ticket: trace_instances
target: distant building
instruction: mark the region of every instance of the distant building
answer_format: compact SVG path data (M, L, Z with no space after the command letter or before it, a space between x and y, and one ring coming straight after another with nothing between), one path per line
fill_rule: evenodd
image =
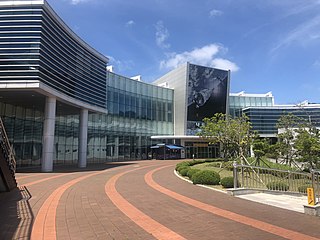
M315 126L320 127L320 104L310 103L307 101L294 105L287 105L283 104L279 105L274 104L274 97L271 92L264 94L248 94L244 92L238 93L230 93L229 98L229 111L230 115L234 116L238 116L244 114L249 117L249 119L252 125L252 130L257 132L260 137L269 138L277 138L278 129L276 126L281 116L286 115L290 113L311 123Z
M253 130L257 132L261 137L275 138L277 137L278 129L276 126L281 116L289 114L289 113L301 118L317 127L320 127L320 104L309 103L305 101L301 104L293 105L277 105L266 107L260 107L252 106L244 108L242 112L248 116L252 124Z
M274 97L271 92L269 92L265 94L249 94L242 91L243 92L235 93L230 93L229 98L229 114L233 116L238 116L242 113L242 109L246 108L247 107L270 107L274 106Z

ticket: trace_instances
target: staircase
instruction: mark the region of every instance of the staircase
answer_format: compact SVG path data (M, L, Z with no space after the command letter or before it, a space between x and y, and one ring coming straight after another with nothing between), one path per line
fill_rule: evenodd
M18 186L15 177L16 163L13 152L12 148L10 145L5 129L5 128L2 120L0 116L0 192L10 191Z

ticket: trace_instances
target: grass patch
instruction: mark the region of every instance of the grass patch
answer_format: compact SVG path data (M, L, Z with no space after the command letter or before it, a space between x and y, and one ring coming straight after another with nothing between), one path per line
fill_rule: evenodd
M217 165L209 162L206 163L198 164L191 167L191 168L203 170L212 170L216 172L218 172L221 177L221 178L228 177L232 177L233 175L233 171L230 171L226 169L218 167L215 166Z

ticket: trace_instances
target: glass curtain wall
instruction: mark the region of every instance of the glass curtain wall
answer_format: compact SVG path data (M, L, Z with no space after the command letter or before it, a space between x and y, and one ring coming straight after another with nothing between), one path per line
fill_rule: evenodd
M131 79L109 72L107 73L108 85L107 99L108 115L108 119L107 154L107 158L110 160L146 159L151 157L151 151L150 147L152 143L150 136L155 135L173 135L173 90L152 85Z
M244 113L248 116L252 125L252 130L256 131L260 134L271 134L276 135L278 132L277 123L281 116L285 115L292 114L300 118L304 119L304 121L309 123L316 127L320 127L320 108L306 108L308 107L303 108L295 107L290 108L280 107L266 108L260 107L262 108L255 108L254 107L250 108L244 109Z
M40 165L41 154L42 148L42 143L43 117L43 111L35 108L30 107L25 107L17 106L0 102L0 115L4 123L8 137L10 142L13 146L17 163L17 167L25 166Z
M78 159L78 145L79 123L79 115L75 114L60 114L56 116L55 132L54 149L55 156L54 154L54 164L68 164L77 163Z
M273 106L273 97L263 96L252 96L248 95L240 96L230 95L229 98L229 114L232 116L240 116L242 113L242 109L248 107L257 107L255 106L264 107L269 107Z
M150 135L173 135L173 90L144 83L105 71L108 59L90 47L73 33L54 12L48 4L30 4L19 1L12 5L8 0L8 6L1 5L0 23L0 81L23 82L27 80L40 81L53 88L60 93L88 104L104 109L109 109L107 114L89 113L88 126L88 162L100 162L106 159L112 161L148 158L151 144ZM10 140L14 147L18 166L35 165L40 165L42 146L45 96L40 94L41 101L32 100L34 93L27 91L10 92L6 101L1 91L0 102L0 114L3 118ZM79 116L80 108L69 112L70 106L66 106L62 109L57 101L54 146L54 164L66 164L78 162Z

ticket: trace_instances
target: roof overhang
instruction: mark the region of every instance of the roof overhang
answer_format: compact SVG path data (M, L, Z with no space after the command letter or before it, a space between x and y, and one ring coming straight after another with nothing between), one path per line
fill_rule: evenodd
M190 140L200 140L201 138L200 136L196 136L180 135L161 135L157 136L151 136L151 139L182 139L187 140L185 139Z

